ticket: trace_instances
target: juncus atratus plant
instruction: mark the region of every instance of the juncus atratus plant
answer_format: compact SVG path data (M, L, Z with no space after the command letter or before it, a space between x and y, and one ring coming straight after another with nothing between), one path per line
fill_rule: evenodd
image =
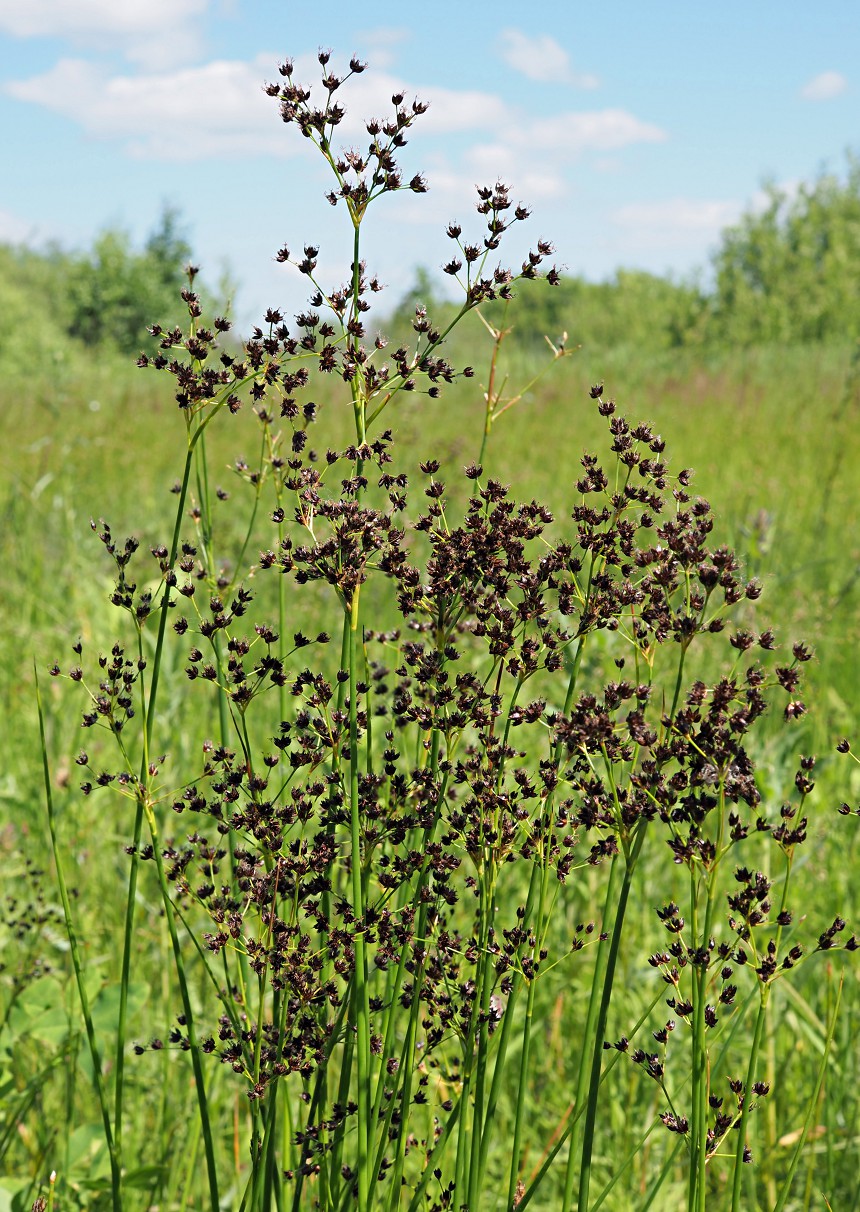
M112 1087L99 1085L116 1208L136 1206L123 1183L127 1053L168 1046L187 1052L194 1076L208 1187L200 1206L266 1210L595 1208L624 1176L601 1165L602 1197L592 1185L608 1071L631 1061L659 1089L648 1125L668 1129L647 1206L667 1174L687 1174L687 1208L741 1207L749 1120L768 1093L759 1065L769 991L815 952L844 946L841 919L807 944L796 938L787 877L806 834L813 759L801 760L793 803L776 810L762 801L748 741L767 709L796 719L803 645L782 659L771 632L750 629L758 585L744 580L733 552L713 543L710 505L690 492L691 472L671 472L662 440L647 424L629 424L597 385L589 404L605 422L607 451L570 470L571 515L556 520L539 501L520 501L484 468L492 422L507 405L487 387L483 446L450 490L436 451L414 466L397 453L397 405L407 393L423 393L431 409L447 384L474 374L447 361L448 333L471 312L512 297L519 278L558 280L542 239L516 271L496 265L506 232L529 216L501 182L478 190L479 235L450 224L451 259L443 268L463 294L443 326L417 308L412 342L391 350L369 334L367 313L380 285L363 259L368 210L390 192L426 190L423 176L403 177L397 158L425 105L396 94L389 117L367 121L364 150L337 150L341 87L365 67L354 58L341 76L321 52L322 85L304 87L287 61L265 93L329 164L334 182L329 197L355 235L342 285L321 281L316 246L276 254L308 279L309 306L290 322L273 308L240 348L224 319L205 320L189 268L186 329L153 329L161 350L139 362L171 377L186 441L172 533L141 559L136 539L116 540L107 522L94 525L117 570L112 602L126 618L124 635L66 672L86 696L87 747L78 754L85 795L118 792L133 807L121 987L132 979L140 865L152 867L176 969L177 1017L166 1038L132 1044L121 1004ZM573 1029L569 1113L549 1142L531 1124L541 990L547 982L563 998L577 980L591 989ZM653 1000L612 1046L607 1027L621 956L630 967L625 921L632 888L647 854L664 881L652 897L658 950L640 957ZM229 425L240 410L257 418L260 458L235 462L250 518L220 530L204 442L211 423ZM198 766L175 770L176 737L160 725L167 679L189 715L217 721ZM246 1100L230 1143L212 1122L211 1092L219 1065L233 1071ZM321 437L326 408L312 398L338 385L355 428L347 442ZM604 900L567 929L586 878ZM489 322L494 374L502 331ZM105 1044L89 1031L98 1073Z

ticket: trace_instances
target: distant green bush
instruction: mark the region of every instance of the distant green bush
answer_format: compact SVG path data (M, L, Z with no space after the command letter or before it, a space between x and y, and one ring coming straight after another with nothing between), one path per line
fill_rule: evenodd
M542 343L544 333L554 341L567 331L570 344L578 344L592 348L612 348L626 345L662 350L685 343L699 330L707 303L700 290L694 284L678 282L642 271L622 269L604 283L591 283L580 277L564 278L553 292L536 290L533 282L522 282L517 293L517 332L525 339ZM500 304L487 315L503 324Z
M154 347L146 328L157 316L163 327L171 327L186 314L179 294L186 283L184 269L193 254L177 211L167 206L141 249L135 248L129 233L120 228L107 228L97 235L90 249L72 252L54 244L38 251L22 246L0 245L0 311L5 319L0 332L0 363L6 373L25 373L79 358L85 348L100 347L128 355Z
M714 259L715 283L706 332L708 340L743 345L860 338L860 160L850 156L845 180L825 173L793 194L771 185L767 190L768 205L762 211L748 210L737 225L726 230Z
M65 310L65 292L58 288L65 275L64 255L53 249L40 254L24 248L0 245L0 314L4 318L0 330L0 363L6 376L24 375L36 368L43 371L65 360L74 345L67 333L68 314Z
M68 257L68 333L88 346L110 344L127 353L137 353L146 339L148 326L155 316L163 317L160 322L164 325L179 318L181 305L179 295L186 282L184 268L191 259L191 246L182 232L178 213L168 206L141 251L136 251L127 232L108 228L97 237L90 251Z
M516 343L521 349L543 343L544 333L555 341L566 331L570 343L601 350L629 347L656 352L687 345L713 347L856 340L860 335L860 160L849 156L845 177L824 173L795 192L767 186L765 208L751 207L737 223L724 231L712 261L712 286L707 290L694 279L679 281L641 271L621 269L605 282L593 283L581 277L564 277L555 291L540 291L529 280L518 284ZM419 270L414 284L399 309L405 319L419 302L431 308L438 324L445 309L434 298L433 280L425 270ZM497 303L484 309L487 319L497 327L505 324L504 304Z

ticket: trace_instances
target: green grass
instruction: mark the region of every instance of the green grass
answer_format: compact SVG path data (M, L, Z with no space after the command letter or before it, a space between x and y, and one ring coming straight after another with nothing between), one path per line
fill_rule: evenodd
M0 1171L19 1185L13 1212L28 1207L52 1167L61 1173L70 1207L108 1207L110 1172L65 939L57 919L53 880L24 870L23 855L49 867L33 667L72 663L71 644L108 645L117 625L107 600L113 573L89 521L104 515L118 540L136 533L143 549L169 539L173 486L183 457L183 425L162 378L107 357L99 368L15 379L1 388L0 501L4 618L0 639L0 849L19 907L7 912L0 1013L10 1007L0 1038ZM758 617L778 624L781 640L807 639L817 651L809 672L811 712L787 748L775 731L764 739L763 790L776 805L790 792L798 752L819 751L814 842L797 877L822 925L838 911L856 924L858 863L855 821L836 829L835 804L860 798L856 767L832 753L838 737L857 734L860 669L860 480L860 391L852 349L817 346L718 355L579 351L496 425L486 466L521 498L543 499L560 519L570 512L581 454L602 440L587 393L600 381L630 420L648 420L666 438L672 467L695 467L694 489L713 503L723 541L735 545L766 589ZM105 1029L116 1022L126 845L134 822L111 800L76 795L79 705L64 686L42 679L57 820L94 1018ZM142 1208L153 1191L164 1208L205 1207L203 1144L185 1057L168 1049L128 1060L125 1146ZM777 1079L772 1104L753 1125L761 1166L747 1176L746 1209L765 1208L788 1164L826 1038L825 1023L839 983L837 968L816 960L789 993L776 989L773 1034L763 1040L764 1061ZM835 1209L860 1207L855 1161L860 1127L859 973L849 965L829 1075L789 1208L823 1207L822 1191ZM564 1128L578 1068L578 1025L584 1020L592 960L589 954L572 962L564 999L546 982L536 986L532 1055L538 1059L537 1096L529 1117L525 1183ZM656 1093L626 1062L612 1070L612 1096L598 1126L591 1199L595 1201L621 1159L632 1153L631 1169L602 1206L619 1210L644 1197L672 1143L660 1129L638 1147L657 1103ZM406 395L391 421L416 461L434 454L453 474L478 454L484 417L475 379L431 400ZM178 1009L154 872L145 870L139 891L137 948L139 981L130 998L130 1038L166 1037ZM658 981L642 957L657 944L653 907L679 892L653 883L656 864L644 862L635 875L628 930L637 944L623 951L607 1033L613 1039L629 1028L658 993ZM247 408L207 436L209 462L236 500L249 491L231 469L238 457L252 459L260 436ZM245 1157L234 1153L234 1129L246 1114L246 1099L214 1060L208 1070L218 1156L233 1160L237 1193ZM170 736L175 766L217 728L215 718L185 716L167 669L159 711L161 735ZM601 879L591 870L573 883L565 912L553 919L556 941L598 913ZM675 1162L653 1208L674 1212L685 1200L683 1167ZM351 416L323 400L329 444L349 436ZM497 1115L512 1129L516 1090L502 1090ZM309 617L290 617L290 629L314 628L314 592L303 595ZM531 369L515 347L509 355L513 386ZM559 1188L550 1186L530 1207L558 1208ZM488 1169L507 1190L506 1158L492 1156ZM46 919L33 929L16 928L17 916ZM257 546L272 542L261 517ZM32 916L20 907L42 894Z

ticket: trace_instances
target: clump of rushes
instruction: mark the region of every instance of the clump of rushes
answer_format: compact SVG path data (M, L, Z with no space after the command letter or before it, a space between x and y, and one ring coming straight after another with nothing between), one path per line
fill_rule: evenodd
M462 302L443 327L417 308L414 343L392 350L367 335L367 313L380 285L363 260L368 209L389 192L425 192L424 177L402 178L397 156L426 105L395 94L389 117L368 121L365 150L337 150L341 88L364 64L337 75L324 51L317 92L297 82L289 60L265 93L328 163L335 181L328 198L354 230L353 255L340 286L318 280L316 246L277 253L309 280L309 306L290 323L274 308L240 349L223 342L228 320L205 322L189 268L187 329L161 330L159 354L138 361L172 376L186 441L172 533L140 571L137 540L116 541L107 523L94 526L117 570L112 602L126 617L125 632L85 675L82 660L67 672L87 697L84 727L112 741L118 757L104 769L100 739L78 755L86 795L111 787L134 806L122 966L123 991L133 975L135 910L141 862L153 865L174 960L180 1013L168 1039L193 1065L211 1212L236 1180L235 1160L211 1123L207 1055L234 1071L248 1094L236 1205L244 1209L523 1209L551 1183L556 1205L584 1212L604 1199L590 1189L603 1079L626 1052L667 1100L656 1114L685 1150L691 1211L704 1209L712 1159L734 1156L732 1208L738 1209L748 1116L766 1093L757 1065L770 987L808 957L794 938L788 891L793 855L804 839L813 759L800 763L797 803L773 817L761 802L746 738L779 694L787 722L803 714L796 687L807 650L796 644L789 664L767 664L774 636L726 626L760 594L727 548L711 545L711 507L690 493L691 472L670 473L661 436L622 417L597 385L591 402L607 426L608 460L586 453L573 487L572 526L535 501L520 502L483 467L492 423L508 405L489 387L480 456L450 493L437 458L404 466L393 435L397 400L406 391L436 399L444 385L474 373L446 361L449 331L484 303L510 299L519 278L559 279L543 239L515 272L495 264L506 231L529 216L501 182L478 190L479 235L448 225L454 252L443 270L462 288ZM634 1042L649 1013L609 1051L603 1050L632 882L646 850L690 871L688 914L658 891L659 918L671 938L649 961L669 986L672 1019L657 1030L655 1054ZM550 1146L530 1134L536 989L546 980L564 990L586 955L591 988L569 1118ZM205 446L207 429L251 409L260 433L258 464L235 463L249 496L245 523L218 530ZM190 713L214 709L219 737L205 745L200 768L172 772L159 710L167 674L184 680ZM126 1000L112 1050L116 1073L104 1118L114 1167L113 1208L123 1207ZM317 436L321 410L311 398L317 375L342 383L355 439L333 447ZM560 945L557 921L584 871L603 873L604 910ZM710 1042L752 1007L735 1034L749 1039L746 1070L722 1073ZM746 865L721 878L742 845L766 837L785 869L769 876ZM668 1050L686 1032L692 1079L669 1084ZM811 950L852 949L837 918ZM293 618L317 618L312 635L294 631ZM523 1168L529 1148L545 1158L536 1173ZM502 330L490 326L494 375ZM737 994L737 975L749 979L756 997ZM728 918L717 933L728 882Z

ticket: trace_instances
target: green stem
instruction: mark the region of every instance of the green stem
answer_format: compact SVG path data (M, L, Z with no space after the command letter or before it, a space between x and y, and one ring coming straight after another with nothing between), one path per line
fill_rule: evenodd
M587 1105L584 1125L578 1201L579 1212L587 1212L591 1174L596 1116L606 1025L632 878L644 840L647 822L643 820L638 824L632 847L626 860L623 880L618 900L603 980L600 1003L595 1032L590 1042L592 1053Z
M749 1058L740 1120L737 1127L737 1144L733 1180L731 1212L740 1212L741 1189L744 1169L744 1154L746 1142L746 1129L752 1096L752 1088L766 1017L769 988L766 984L761 990L751 1050Z
M524 1212L535 1196L545 1176L552 1166L559 1152L570 1138L585 1111L585 1107L581 1105L576 1109L572 1103L569 1112L570 1118L565 1129L560 1133L555 1143L546 1155L540 1167L517 1205L517 1212ZM661 988L646 1008L630 1032L629 1039L633 1041L642 1027L650 1017L654 1009L664 996ZM605 1082L622 1055L620 1051L614 1051L603 1069L600 1078L601 1085Z
M422 895L430 874L429 857L424 860L413 902L420 903L416 936L422 943L422 957L413 975L413 990L406 1039L401 1053L400 1068L401 1091L400 1098L401 1116L405 1117L412 1098L412 1083L421 1001L421 991L429 948L426 944L430 904ZM390 1198L391 1212L399 1205L406 1146L406 1133L401 1130L395 1142L396 1153L392 1172ZM394 1029L396 1024L393 1008L401 990L407 955L405 945L402 949L393 986L383 1056L390 1055ZM427 855L434 838L442 803L445 799L448 775L442 778L437 798L433 821L425 832L424 851ZM375 1172L379 1172L395 1099L393 1095L381 1136ZM435 779L438 775L440 737L438 730L434 730L431 746L431 772ZM372 1116L372 1123L377 1124L386 1074L381 1071Z
M112 1205L115 1212L122 1212L121 1180L121 1161L116 1148L102 1072L102 1062L83 976L83 970L67 887L61 862L54 807L43 709L37 669L34 664L36 695L40 734L43 771L51 843L70 952L75 975L93 1068L93 1081L102 1116L103 1127L110 1160Z
M124 1071L128 996L134 935L135 906L139 859L139 843L142 830L143 814L142 803L138 801L135 815L133 843L126 903L120 985L120 1001L116 1042L116 1073L114 1119L114 1137L118 1155L121 1156L121 1148L124 1104ZM155 705L160 675L170 601L170 587L165 583L161 607L148 701L142 684L144 728L140 775L141 784L145 786L149 778L149 759L155 716ZM184 510L193 458L193 449L190 445L186 457L176 514L169 558L171 568L174 564L178 553L180 529ZM142 660L142 635L138 633L139 656Z
M357 1120L358 1204L359 1212L366 1212L369 1208L371 1175L370 1166L371 1101L370 1096L370 1022L366 948L364 934L364 899L362 871L359 787L358 703L357 680L358 664L361 657L361 646L359 638L360 614L359 610L360 590L357 586L351 602L349 658L350 798L351 867L352 887L352 911L356 925L355 944L355 1009L357 1077Z
M484 1122L486 1073L489 1036L488 1028L490 1000L493 983L493 966L489 950L489 926L494 915L495 881L488 877L485 894L485 911L482 917L481 945L479 959L478 988L480 992L478 1042L472 1134L469 1164L468 1202L470 1208L479 1208L481 1167L480 1162Z
M147 749L151 747L155 716L155 707L159 685L165 636L171 602L170 588L166 583L160 609L159 625L146 715L145 736ZM190 443L187 451L169 556L169 567L173 567L178 553L181 527L194 453L194 445Z
M344 1020L348 1018L350 995L349 990L341 1002L322 1060L316 1069L314 1092L311 1098L306 1119L306 1126L314 1123L327 1097L327 1084L326 1077L337 1042L343 1029ZM353 1036L347 1022L341 1067L341 1084L337 1101L344 1107L348 1098ZM304 1178L304 1164L309 1158L309 1147L307 1142L300 1148L292 1204L292 1212L300 1212ZM335 1136L332 1149L332 1169L336 1169L339 1164L339 1151L342 1141L342 1127L339 1135Z
M691 1162L689 1179L688 1206L691 1212L705 1212L706 1198L708 1084L705 1012L708 975L707 958L694 969L694 1004L692 1022L692 1085ZM700 946L706 955L715 901L715 884L716 868L714 867L705 881L706 899L703 929L699 930L698 900L700 887L691 868L691 918L694 943Z
M807 1137L820 1097L835 1031L844 982L844 975L840 980L833 1010L827 1030L824 1049L818 1071L815 1089L809 1101L800 1138L797 1143L778 1201L772 1212L784 1212L786 1204Z
M479 971L463 1047L463 1075L460 1102L462 1110L459 1122L455 1169L453 1207L468 1206L466 1197L469 1187L469 1159L472 1153L472 1138L479 1115L478 1108L474 1107L471 1117L469 1111L473 1098L472 1082L475 1071L475 1044L479 1026L481 975ZM481 888L479 939L479 948L485 938L486 900L486 888L482 881Z
M212 1212L220 1212L220 1202L214 1146L199 1045L194 1024L194 1016L189 992L184 962L166 876L157 825L151 805L143 804L149 828L165 914L172 947L187 1031L205 1151L210 1198Z
M574 1103L576 1113L567 1164L562 1208L566 1210L572 1207L573 1200L574 1178L582 1147L582 1130L578 1125L580 1114L584 1111L590 1072L590 1063L595 1043L602 988L604 984L609 947L609 939L603 939L598 943L585 1026L582 1039L582 1047ZM620 861L617 855L610 861L610 871L603 911L602 926L604 930L611 919L617 899Z
M121 1157L125 1060L128 995L134 934L134 925L140 842L143 822L142 804L138 801L136 805L124 927L122 959L120 981L120 1000L115 1053L116 1074L115 1083L114 1134L118 1153Z
M513 1207L519 1178L522 1131L526 1100L536 983L535 979L530 979L528 987L526 1013L522 1031L522 1057L520 1066L514 1128L511 1146L511 1163L509 1177L507 1207ZM540 869L534 865L526 909L525 925L529 919L529 902L532 898L537 872L541 871L537 939L539 940L543 917L543 909L546 887L547 868L545 863ZM506 1022L502 1025L507 1026L513 1011L513 990L505 1014ZM495 1068L498 1074L504 1062L501 1053ZM492 1108L494 1111L494 1102L491 1095ZM502 1042L506 1044L506 1036ZM484 1148L485 1157L487 1144Z
M765 1027L770 990L770 984L763 984L760 990L760 997L752 1046L747 1071L743 1105L737 1131L738 1137L734 1170L731 1212L739 1212L746 1137L746 1127L751 1107L751 1094L760 1047ZM786 855L786 872L784 876L778 919L786 912L793 854L789 851ZM780 925L777 930L774 942L778 952L784 928Z

